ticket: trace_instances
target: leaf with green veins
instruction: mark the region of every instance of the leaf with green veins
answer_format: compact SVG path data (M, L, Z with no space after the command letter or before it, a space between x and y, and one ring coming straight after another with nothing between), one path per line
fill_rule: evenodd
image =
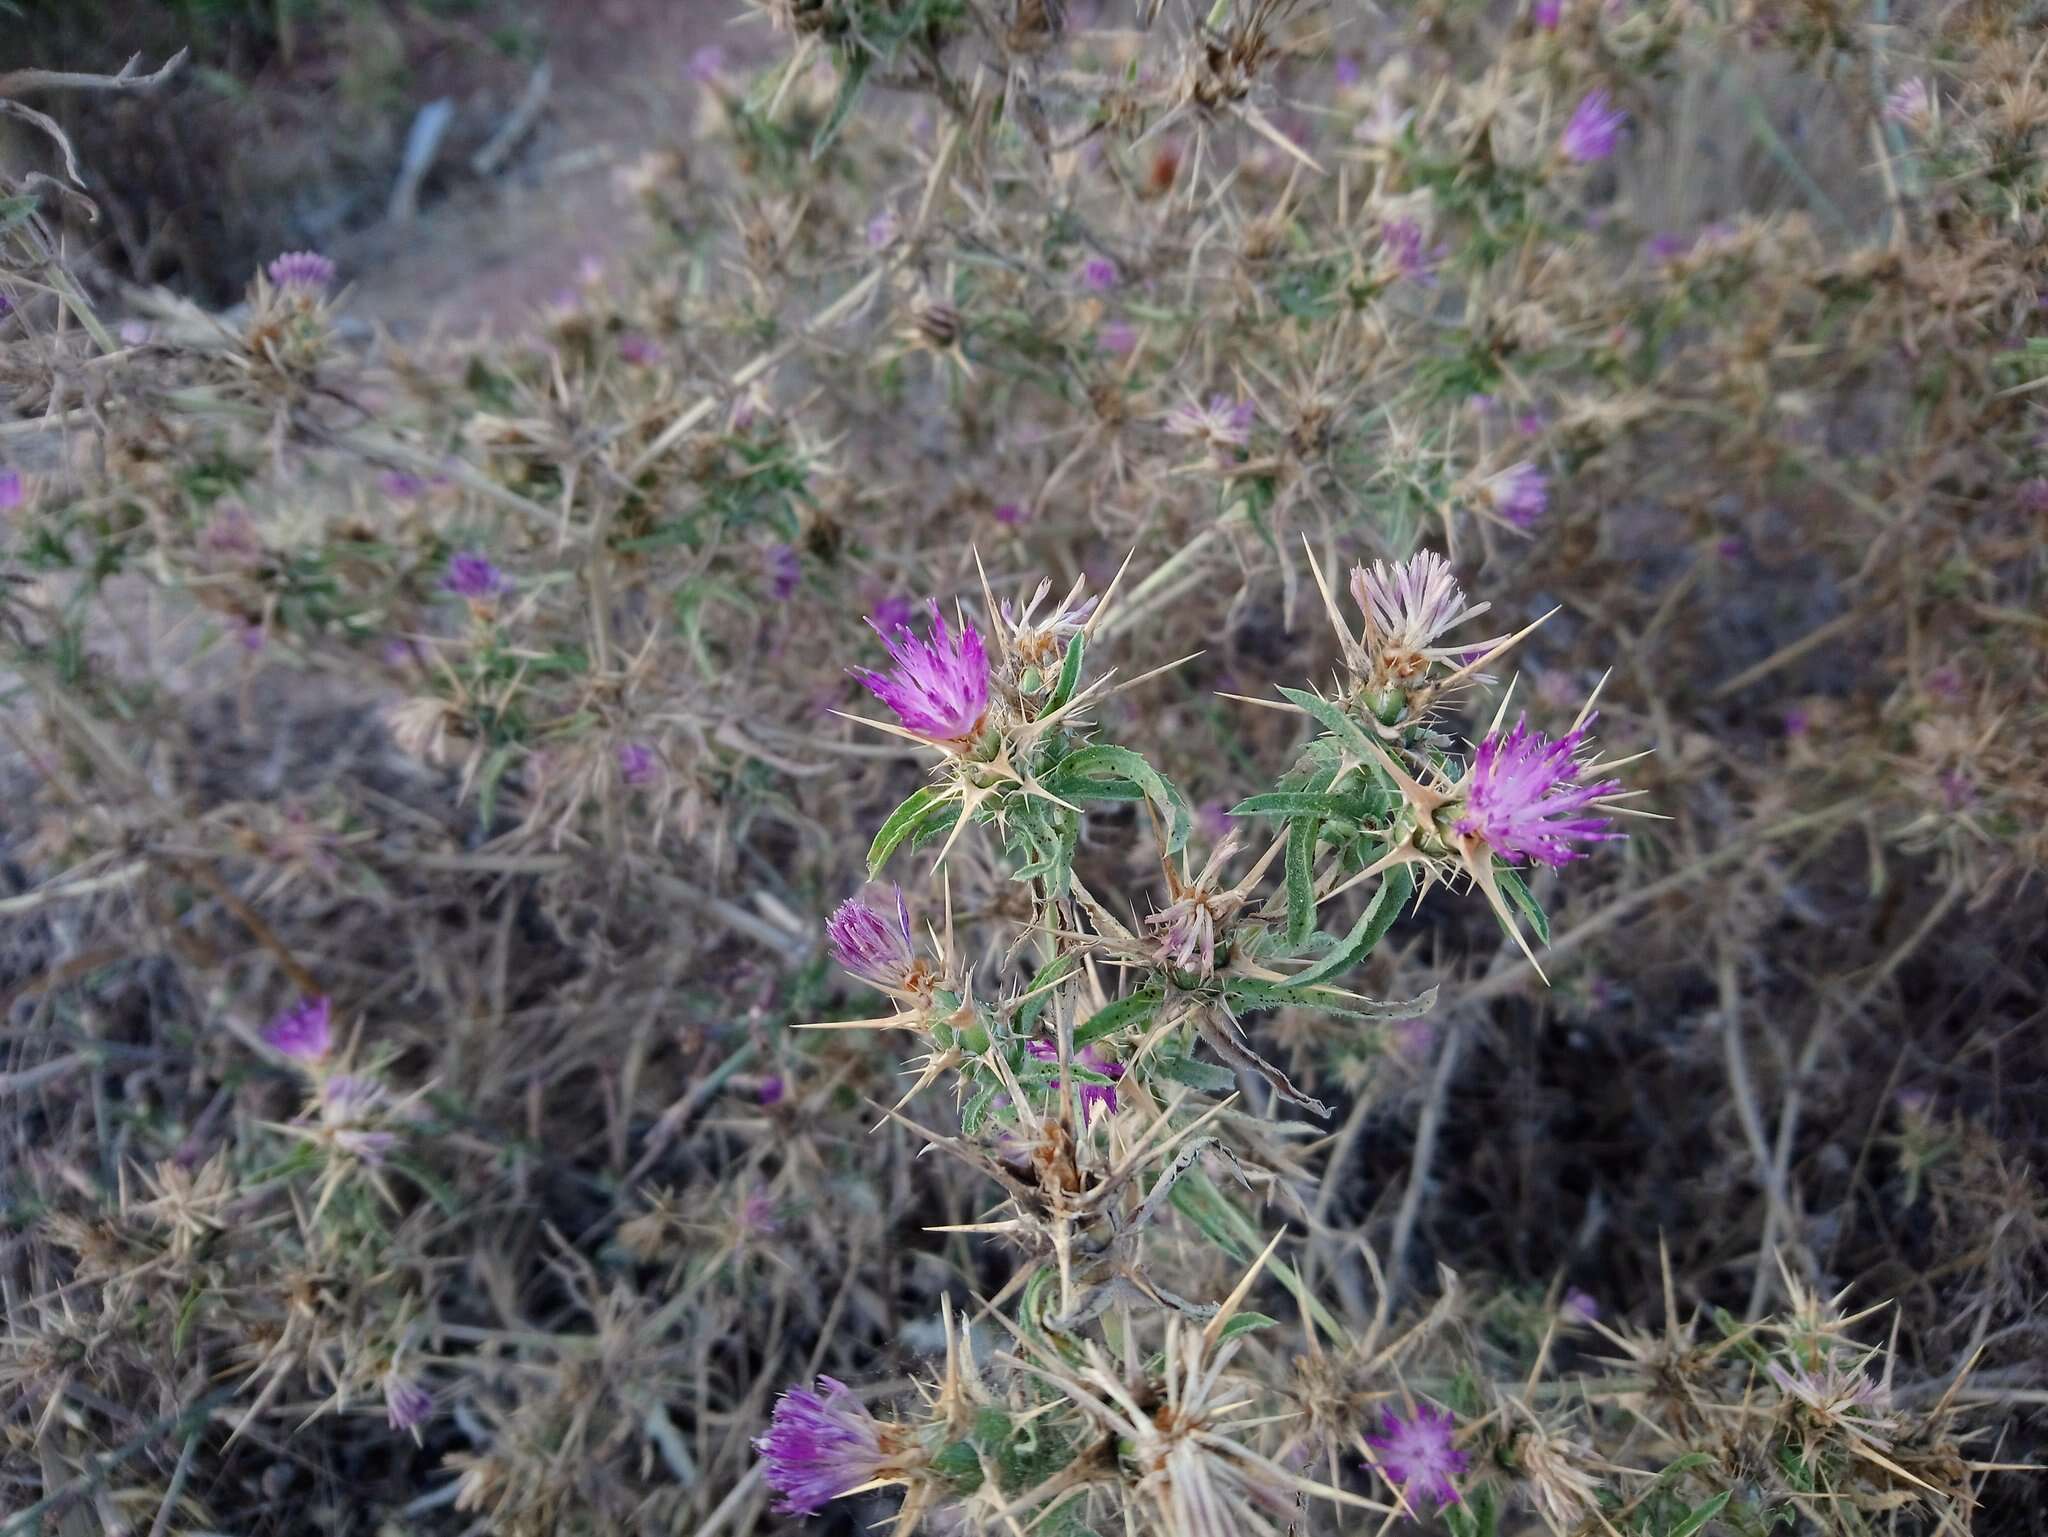
M1334 817L1360 822L1373 820L1384 814L1386 802L1385 796L1372 796L1356 791L1336 793L1293 790L1268 792L1248 797L1229 810L1229 816Z
M1152 1071L1158 1076L1205 1093L1227 1093L1237 1087L1237 1079L1233 1070L1193 1058L1160 1056L1153 1059Z
M901 803L884 822L872 842L867 858L869 879L876 879L892 854L944 797L944 792L936 787L928 786L919 789Z
M1000 1084L991 1082L973 1095L961 1109L960 1124L963 1135L971 1137L977 1135L985 1121L993 1101L1000 1089Z
M1724 1490L1691 1509L1687 1514L1669 1528L1667 1537L1692 1537L1717 1516L1732 1498L1733 1490Z
M1285 990L1297 990L1352 969L1370 952L1392 925L1413 889L1413 879L1406 866L1395 866L1385 874L1373 898L1339 946L1321 960L1277 986Z
M1075 1028L1073 1035L1073 1045L1076 1050L1145 1020L1163 999L1163 989L1147 988L1110 1003Z
M1496 865L1495 876L1498 885L1509 897L1514 905L1528 918L1540 944L1547 946L1551 943L1551 930L1547 915L1518 875L1511 870Z
M1281 695L1324 725L1337 740L1361 763L1377 765L1382 761L1383 751L1367 738L1360 726L1335 704L1309 692L1281 687Z
M1056 983L1071 974L1077 964L1074 957L1070 954L1057 956L1032 978L1020 1000L1014 1019L1014 1025L1019 1033L1029 1033L1034 1027L1037 1019L1053 996Z
M1286 935L1289 944L1297 947L1304 943L1315 929L1316 911L1313 868L1319 825L1315 817L1303 816L1289 822L1284 874L1288 917Z
M1066 705L1075 693L1081 673L1086 636L1078 633L1071 638L1066 651L1059 679L1052 694L1048 699L1044 714L1049 715Z
M1087 746L1061 760L1040 780L1046 790L1064 800L1114 798L1101 793L1104 783L1114 784L1118 779L1138 786L1162 814L1167 824L1167 853L1178 853L1186 846L1193 822L1184 796L1140 755L1125 748L1104 744Z

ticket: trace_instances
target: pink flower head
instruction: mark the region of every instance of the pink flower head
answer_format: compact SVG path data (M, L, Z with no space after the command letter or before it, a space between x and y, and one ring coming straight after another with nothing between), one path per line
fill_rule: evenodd
M894 888L896 910L893 921L857 898L849 898L834 911L827 923L827 940L842 967L857 978L882 991L900 991L916 962L909 915L901 888Z
M1465 801L1454 827L1461 838L1474 839L1510 865L1530 860L1558 867L1584 855L1577 843L1618 840L1625 835L1610 831L1611 818L1582 814L1594 803L1621 790L1618 780L1581 784L1577 755L1596 716L1592 717L1554 741L1530 730L1524 717L1505 736L1493 732L1479 743L1465 785Z
M1006 502L996 506L993 515L997 522L1010 527L1018 526L1027 520L1028 514L1022 503Z
M433 1397L416 1379L393 1370L386 1373L384 1387L388 1424L393 1431L413 1431L431 1415L433 1408Z
M1531 9L1531 18L1535 25L1544 30L1556 30L1560 23L1562 10L1562 0L1536 0Z
M1936 97L1929 83L1923 78L1912 78L1903 82L1890 93L1883 108L1883 117L1887 121L1922 131L1933 121Z
M786 1082L779 1074L769 1074L762 1079L757 1090L758 1102L764 1106L772 1106L781 1102L786 1094Z
M1127 321L1116 319L1105 322L1097 331L1097 345L1102 352L1114 356L1126 356L1134 350L1138 340L1135 328Z
M1488 610L1490 604L1469 605L1447 559L1434 551L1423 550L1392 566L1377 560L1371 568L1355 567L1350 576L1350 592L1367 622L1368 638L1377 651L1421 655L1425 660L1461 656L1467 647L1439 648L1435 643L1446 631Z
M500 595L509 589L510 584L503 574L487 557L473 551L463 551L450 557L442 585L451 593L472 601L484 600Z
M1076 1086L1085 1125L1091 1123L1096 1110L1113 1114L1119 1104L1115 1085L1077 1081ZM1099 1076L1115 1079L1122 1078L1124 1066L1103 1055L1091 1042L1071 1059L1080 1067ZM1027 1050L1035 1060L1057 1063L1060 1049L1055 1041L1034 1040L1027 1043Z
M326 996L307 996L280 1014L264 1033L263 1038L266 1044L295 1061L312 1062L325 1057L332 1046L331 1002Z
M653 366L661 362L663 357L663 349L658 341L642 333L630 332L620 336L617 345L619 355L624 362L637 367Z
M336 278L336 265L322 254L311 251L281 253L268 264L267 273L271 284L281 290L312 295L324 292Z
M1363 78L1363 70L1360 62L1356 55L1348 53L1337 55L1333 68L1335 81L1340 90L1348 90L1357 86Z
M1452 1477L1467 1470L1468 1458L1452 1444L1456 1424L1450 1413L1423 1402L1407 1418L1384 1409L1379 1433L1365 1436L1376 1452L1377 1469L1412 1508L1427 1498L1438 1510L1461 1499Z
M1116 287L1120 276L1117 264L1109 258L1095 257L1085 262L1081 269L1081 285L1090 292L1103 293Z
M1402 217L1389 220L1381 229L1382 247L1399 276L1427 287L1435 284L1435 267L1447 253L1447 246L1429 246L1423 226L1415 219Z
M896 241L900 232L900 224L895 212L885 207L870 218L865 229L866 242L870 250L878 252L885 249Z
M1532 528L1547 510L1548 498L1547 475L1531 462L1523 459L1487 478L1482 488L1495 513L1514 527L1525 530Z
M1255 418L1255 408L1249 400L1233 400L1224 393L1211 394L1205 404L1190 400L1174 408L1164 420L1165 430L1171 435L1204 439L1219 451L1225 448L1242 448L1249 440L1251 427Z
M884 1427L840 1380L820 1375L815 1390L792 1386L777 1399L768 1431L752 1443L763 1459L765 1482L782 1496L779 1514L811 1516L831 1500L872 1481L888 1460L883 1444Z
M879 629L891 632L909 625L914 616L914 607L909 600L900 596L892 595L884 598L876 604L870 623Z
M800 555L794 547L786 543L776 543L767 549L764 559L764 569L772 596L778 601L786 602L794 595L802 581L802 564Z
M8 511L20 508L26 500L25 484L19 471L11 468L0 468L0 511Z
M1590 164L1606 159L1613 153L1621 130L1628 120L1626 113L1613 105L1611 96L1603 89L1595 89L1582 99L1572 114L1561 137L1560 146L1565 157L1578 164Z
M726 61L725 50L718 45L710 44L699 47L691 55L687 64L687 72L690 78L699 83L709 83L715 81L724 71Z
M935 742L962 742L979 732L987 713L990 693L989 664L982 637L971 622L964 623L957 638L950 630L935 600L927 603L930 627L926 638L920 640L906 624L888 632L870 620L895 665L888 675L865 669L854 669L852 674L897 715L907 729Z
M1560 1311L1567 1322L1588 1323L1598 1319L1601 1312L1598 1302L1590 1293L1578 1288L1573 1288L1566 1293L1560 1305Z
M658 771L658 762L654 751L644 743L629 741L620 744L617 750L617 758L621 781L629 787L641 788L653 783Z

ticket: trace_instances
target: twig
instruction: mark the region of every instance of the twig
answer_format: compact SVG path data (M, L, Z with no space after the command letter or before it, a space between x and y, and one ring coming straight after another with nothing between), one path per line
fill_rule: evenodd
M471 158L471 169L477 176L489 176L495 173L537 119L545 104L550 90L552 77L551 62L543 60L533 73L520 99L504 123Z

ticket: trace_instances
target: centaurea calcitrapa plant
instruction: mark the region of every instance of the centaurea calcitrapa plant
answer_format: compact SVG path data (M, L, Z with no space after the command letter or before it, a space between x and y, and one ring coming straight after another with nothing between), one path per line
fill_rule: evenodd
M2041 666L2044 81L2036 5L1099 3L1079 0L746 0L759 20L650 89L646 154L616 168L633 254L594 251L500 341L390 340L349 245L266 256L224 314L113 280L66 144L0 189L0 1468L0 1537L35 1529L590 1533L842 1530L871 1517L989 1532L1346 1530L1416 1520L1482 1533L2030 1532L2041 1456L2039 1309L2048 1291L2039 902L2048 861L2048 669ZM81 82L8 62L0 96L46 105ZM124 112L151 105L140 72L105 86Z
M1119 685L1091 668L1090 640L1115 611L1117 581L1098 604L1077 587L1043 620L1044 585L1016 612L982 586L989 629L930 610L928 635L882 631L893 668L859 676L898 719L873 723L929 750L933 779L884 820L868 853L869 878L918 847L988 838L1024 897L996 948L1029 961L1030 981L1006 995L982 992L950 914L919 929L904 891L845 901L828 926L840 966L893 1004L891 1014L815 1028L901 1030L918 1042L908 1089L886 1114L991 1183L991 1206L955 1230L1004 1247L1010 1279L982 1311L1001 1325L993 1350L948 1322L943 1374L901 1414L880 1416L842 1380L790 1385L754 1446L783 1512L808 1517L836 1499L904 1485L894 1529L1120 1530L1201 1537L1298 1531L1309 1501L1327 1502L1339 1521L1452 1512L1461 1531L1488 1531L1517 1503L1562 1532L1609 1511L1636 1530L1698 1529L1744 1493L1754 1520L1774 1508L1733 1481L1695 1501L1682 1463L1627 1479L1560 1415L1528 1406L1560 1322L1591 1323L1584 1305L1552 1314L1526 1386L1489 1391L1467 1367L1421 1389L1402 1368L1442 1325L1441 1309L1394 1342L1350 1332L1285 1256L1285 1220L1315 1209L1315 1155L1297 1141L1300 1117L1332 1114L1258 1050L1247 1024L1280 1008L1337 1016L1362 1033L1427 1012L1436 994L1389 1004L1346 986L1416 898L1437 886L1477 889L1518 944L1549 927L1522 874L1566 866L1610 839L1623 788L1586 749L1591 706L1555 741L1500 718L1468 749L1453 740L1443 704L1521 638L1458 634L1478 617L1442 556L1429 551L1352 572L1353 618L1317 572L1345 669L1333 691L1281 690L1318 733L1275 787L1242 799L1198 872L1186 797L1137 750L1105 739L1093 713ZM1841 1363L1815 1324L1804 1365L1734 1330L1804 1433L1796 1462L1853 1482L1857 1449L1938 1495L1901 1465L1945 1444L1884 1414L1879 1386ZM1143 805L1162 875L1133 894L1097 891L1076 872L1090 804ZM1246 1306L1269 1269L1290 1295L1308 1352L1288 1374L1246 1347L1279 1321ZM1188 1243L1244 1267L1222 1295L1205 1295ZM1279 1212L1283 1230L1259 1244L1260 1212ZM919 1119L926 1094L940 1099L939 1128Z

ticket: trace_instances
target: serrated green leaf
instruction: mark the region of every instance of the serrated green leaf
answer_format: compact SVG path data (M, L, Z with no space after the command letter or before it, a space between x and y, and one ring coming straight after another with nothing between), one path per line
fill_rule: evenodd
M1124 780L1141 788L1167 822L1167 853L1178 853L1186 846L1193 820L1184 796L1139 754L1110 744L1095 744L1076 751L1060 761L1041 779L1046 790L1064 800L1114 798L1100 793L1104 784Z
M1218 1332L1217 1339L1218 1344L1238 1336L1276 1325L1278 1321L1263 1313L1244 1311L1233 1315Z
M1395 866L1385 874L1373 898L1342 942L1330 954L1278 986L1284 990L1295 991L1351 969L1369 953L1392 925L1413 889L1413 879L1406 866Z
M1154 1059L1151 1065L1156 1075L1206 1093L1226 1093L1237 1088L1237 1076L1230 1069L1193 1058L1163 1056Z
M1692 1537L1716 1517L1731 1499L1733 1491L1722 1491L1696 1506L1670 1527L1667 1537Z
M1290 822L1285 860L1285 883L1288 907L1287 939L1289 944L1298 947L1306 941L1315 928L1316 908L1313 874L1313 865L1318 836L1318 821L1312 817L1299 817Z
M1157 1008L1163 997L1163 991L1157 988L1145 988L1107 1005L1075 1028L1073 1035L1073 1047L1077 1052L1083 1047L1144 1020Z
M1496 866L1495 877L1497 884L1509 897L1515 906L1528 918L1540 944L1547 947L1551 942L1550 924L1546 914L1520 877L1511 870Z
M1060 955L1035 974L1021 998L1014 1020L1014 1026L1019 1033L1029 1033L1035 1026L1037 1019L1054 995L1056 983L1072 972L1077 963L1072 955Z
M977 1135L986 1120L991 1105L1001 1086L996 1083L990 1083L971 1096L962 1109L960 1120L963 1135L971 1137Z
M1300 790L1281 790L1250 796L1230 809L1230 816L1339 817L1355 821L1369 820L1383 813L1385 803L1384 797L1369 796L1355 791L1335 793Z
M944 797L944 792L936 787L928 786L919 789L899 805L884 822L875 836L867 856L868 876L875 879L896 849Z
M838 95L827 119L812 142L809 153L813 161L820 159L834 141L850 116L865 86L868 70L867 56L862 52L844 56L844 70Z
M1069 642L1058 681L1053 692L1049 697L1045 713L1050 714L1067 704L1076 691L1081 673L1086 639L1084 634L1076 633Z
M1335 704L1310 692L1280 688L1282 696L1317 720L1361 763L1377 765L1382 761L1380 753L1365 735L1360 726Z

